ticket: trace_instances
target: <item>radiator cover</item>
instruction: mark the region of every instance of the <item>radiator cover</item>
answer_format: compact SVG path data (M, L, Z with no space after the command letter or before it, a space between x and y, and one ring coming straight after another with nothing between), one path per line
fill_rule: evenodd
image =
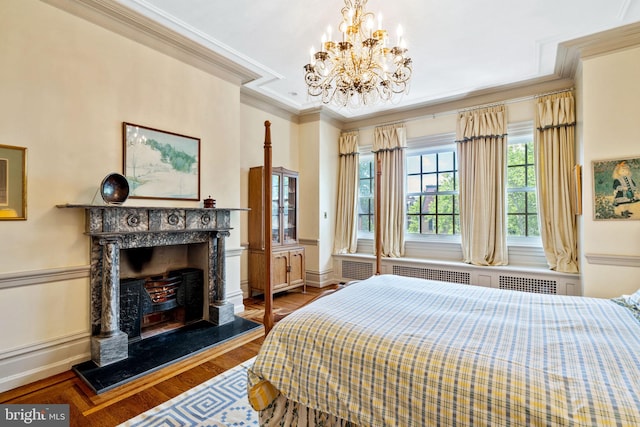
M460 263L440 263L436 261L424 260L409 260L408 259L383 259L381 269L383 274L393 274L401 276L440 281L497 288L501 289L546 294L571 295L581 295L581 283L579 275L571 275L538 269L515 268L510 266L494 267L483 267ZM373 275L375 270L375 259L360 257L335 256L338 277L344 281L367 279Z

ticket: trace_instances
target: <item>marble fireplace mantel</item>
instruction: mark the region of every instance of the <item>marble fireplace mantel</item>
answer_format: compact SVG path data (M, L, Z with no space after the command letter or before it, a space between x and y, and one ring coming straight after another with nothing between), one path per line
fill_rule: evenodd
M230 215L232 211L244 211L248 209L161 207L150 207L110 205L61 204L57 208L77 208L85 210L85 234L91 238L91 321L92 331L91 346L92 360L100 367L128 358L128 336L120 328L120 249L126 249L198 243L206 243L208 247L206 304L208 308L209 322L218 325L230 323L235 319L233 305L226 300L225 271L225 239L230 233Z

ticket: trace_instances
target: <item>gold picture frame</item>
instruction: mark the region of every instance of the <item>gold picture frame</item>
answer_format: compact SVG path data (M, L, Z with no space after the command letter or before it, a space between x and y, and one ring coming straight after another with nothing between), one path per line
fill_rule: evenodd
M574 165L573 187L574 185L574 211L575 215L582 215L582 166L578 164Z
M26 167L26 148L0 144L0 220L27 220Z

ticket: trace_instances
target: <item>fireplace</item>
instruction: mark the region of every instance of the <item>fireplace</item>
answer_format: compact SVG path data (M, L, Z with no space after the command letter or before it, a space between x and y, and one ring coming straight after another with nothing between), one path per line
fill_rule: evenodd
M230 235L230 212L243 209L138 207L126 207L119 205L109 205L103 206L66 204L57 206L63 208L81 208L85 210L86 234L91 238L91 306L90 311L92 335L91 342L92 361L99 366L104 366L127 359L129 342L143 339L143 322L152 323L173 309L185 324L202 318L216 326L234 322L234 306L226 300L225 273L225 238ZM131 260L128 251L146 252L169 247L182 247L195 248L184 257L193 264L145 277L129 277L121 281L121 257L123 268L131 269ZM138 311L134 318L131 314Z

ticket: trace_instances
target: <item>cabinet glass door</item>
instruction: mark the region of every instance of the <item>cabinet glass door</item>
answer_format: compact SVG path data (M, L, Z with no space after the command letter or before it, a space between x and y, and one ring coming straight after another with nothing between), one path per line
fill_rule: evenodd
M281 244L280 227L280 213L281 209L279 205L280 195L280 175L272 175L272 200L271 204L272 238L272 242L275 244Z
M283 244L291 244L297 242L297 226L296 222L297 216L296 208L297 204L297 179L294 177L285 175L282 179L283 181L282 189L283 199L283 215L282 219L283 235Z

